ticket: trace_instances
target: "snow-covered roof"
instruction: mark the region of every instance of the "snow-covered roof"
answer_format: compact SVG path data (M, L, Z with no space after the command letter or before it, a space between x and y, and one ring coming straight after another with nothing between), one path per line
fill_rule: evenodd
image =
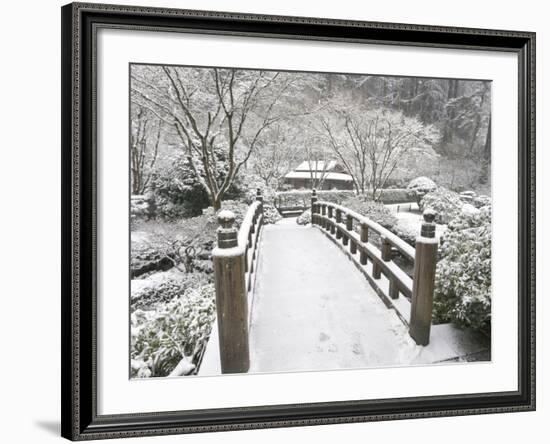
M294 171L285 175L285 178L292 179L312 179L312 175L314 179L320 179L324 178L326 180L352 181L352 177L350 175L343 173L339 173L325 172L327 173L320 172L300 171Z
M303 161L294 171L321 171L330 171L336 167L336 161L327 161L329 162L321 161Z

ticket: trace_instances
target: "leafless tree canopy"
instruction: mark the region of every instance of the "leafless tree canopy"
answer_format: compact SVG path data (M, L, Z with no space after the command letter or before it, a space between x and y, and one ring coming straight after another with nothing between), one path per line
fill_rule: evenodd
M131 65L131 100L132 104L131 141L132 193L140 194L153 186L151 179L161 175L175 152L184 159L194 178L207 193L210 204L217 210L236 180L253 180L273 189L281 188L285 175L303 161L311 164L311 186L322 187L327 175L313 166L336 161L352 179L353 189L376 198L378 190L413 171L418 175L428 172L453 186L487 182L490 166L491 129L490 106L490 82L447 79L404 78L383 76L285 72L237 69L139 65Z

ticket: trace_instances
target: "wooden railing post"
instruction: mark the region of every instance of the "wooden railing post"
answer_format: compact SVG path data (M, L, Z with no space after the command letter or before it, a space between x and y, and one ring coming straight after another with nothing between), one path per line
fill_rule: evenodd
M316 189L312 189L311 202L311 221L312 225L317 223L316 217L315 214L317 210L316 205L316 203L318 199Z
M351 216L347 214L346 215L346 229L349 231L353 230L352 229L353 220ZM343 235L343 245L346 246L347 246L349 242L349 238L347 234Z
M391 244L387 238L383 236L382 237L381 253L382 259L386 262L387 262L391 260Z
M263 213L263 196L261 191L260 188L257 188L255 200L260 202L260 208L259 206L260 213Z
M432 317L433 298L438 245L438 241L435 235L435 226L434 222L436 214L433 210L428 209L423 213L424 221L422 225L420 237L416 239L416 249L414 267L412 301L409 333L418 345L428 345L429 341Z
M381 236L381 256L382 260L386 262L391 260L391 245L387 239L383 236ZM372 271L374 279L380 279L381 275L381 271L382 269L380 264L378 260L373 260L373 267Z
M233 212L226 210L221 210L218 215L218 221L220 225L217 231L217 247L212 252L216 298L217 319L218 325L221 367L222 373L241 373L249 371L248 305L245 277L246 250L239 247L237 230L234 226L235 216Z
M311 205L312 205L317 202L318 198L316 189L312 189L311 200Z
M382 237L381 255L383 260L386 262L392 261L392 245L386 237ZM393 299L397 299L399 295L399 289L398 291L397 281L393 277L389 276L389 296Z
M365 223L361 223L360 226L360 238L361 242L366 244L368 241L368 227ZM367 264L367 256L366 252L362 249L361 248L360 257L360 262L363 266Z
M350 232L354 231L353 230L353 218L351 215L347 215L346 224L346 229ZM352 254L356 254L357 249L357 245L354 238L350 238L350 253Z
M336 223L339 224L341 223L342 219L342 213L340 209L336 209ZM336 239L341 239L342 237L342 233L339 227L337 227L336 230Z
M330 228L330 233L333 234L335 233L335 229L333 220L333 208L334 207L330 206L328 208L328 218L330 219L329 230Z
M374 259L372 263L373 264L372 273L374 279L380 279L381 277L381 267L378 261L378 259Z

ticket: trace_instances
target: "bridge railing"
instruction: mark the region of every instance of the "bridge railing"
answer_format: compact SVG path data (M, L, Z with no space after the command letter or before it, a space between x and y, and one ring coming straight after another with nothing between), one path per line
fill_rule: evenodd
M325 234L346 252L366 277L371 285L382 298L388 307L394 307L398 315L409 328L410 335L419 345L428 345L430 334L438 241L435 237L435 213L430 210L425 211L423 224L420 235L417 239L415 248L408 244L396 235L372 220L350 209L334 203L318 200L314 191L311 199L312 217L312 224L321 228ZM393 260L393 249L415 264L412 280ZM372 231L380 236L380 248L368 241ZM381 281L382 274L388 282L385 286ZM409 303L400 298L400 294L404 295Z
M218 213L218 221L220 225L217 232L217 246L212 253L214 273L221 370L225 373L234 373L247 372L250 364L249 351L249 319L251 301L250 294L254 284L258 242L260 233L263 223L263 197L258 189L255 202L250 205L238 231L234 226L235 216L233 212L224 209Z

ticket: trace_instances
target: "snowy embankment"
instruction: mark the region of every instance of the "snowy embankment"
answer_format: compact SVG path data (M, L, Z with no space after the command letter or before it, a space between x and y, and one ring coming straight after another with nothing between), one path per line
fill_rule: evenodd
M145 278L135 279L131 279L131 300L138 298L147 290L152 290L159 287L163 283L173 280L182 279L185 277L186 273L176 268L172 268L166 271L160 271L152 273Z

